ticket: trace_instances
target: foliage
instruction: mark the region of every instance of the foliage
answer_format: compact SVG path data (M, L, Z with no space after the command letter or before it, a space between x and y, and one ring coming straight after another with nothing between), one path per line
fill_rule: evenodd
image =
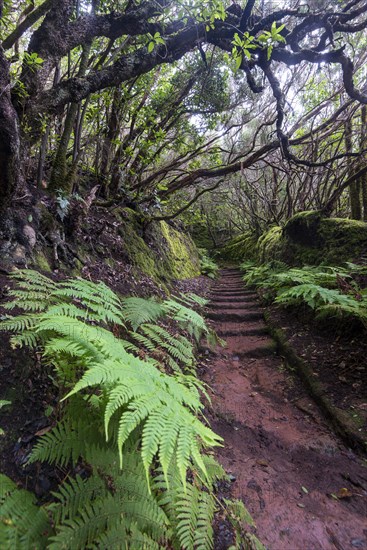
M19 490L15 483L10 480L7 476L0 474L0 544L2 548L20 548L24 549L29 548L45 548L46 533L51 531L49 519L45 510L37 506L35 496L24 490Z
M18 489L4 476L2 487L4 502L0 506L0 538L9 548L8 541L17 540L17 547L76 548L160 548L168 542L176 549L213 548L212 519L219 504L214 493L215 480L225 477L224 471L205 450L221 444L221 439L206 425L200 396L206 389L193 374L184 374L183 368L193 367L193 345L180 333L172 334L165 328L155 323L159 316L167 315L197 335L207 331L204 319L187 305L194 303L204 305L204 301L193 294L179 296L161 303L134 298L122 300L104 284L78 279L55 282L39 273L23 270L11 275L18 285L11 292L12 301L7 304L7 309L21 308L25 313L3 320L1 329L14 331L13 345L41 346L44 358L55 367L60 386L69 389L63 400L63 414L52 430L41 437L33 450L30 461L45 461L70 471L52 501L37 507L33 495ZM156 357L157 347L167 352L172 375ZM72 475L76 464L83 465L84 475ZM121 333L134 338L136 346L117 336Z
M342 308L352 306L357 302L352 298L342 294L338 291L325 288L319 285L313 284L297 284L296 286L291 288L291 289L279 292L275 302L286 306L304 303L313 309L317 309L326 304L331 305L336 305Z
M365 267L347 262L346 267L324 266L306 266L302 268L290 268L279 262L257 266L247 261L241 266L245 273L243 279L249 285L262 289L274 302L283 306L291 306L304 304L316 312L317 318L331 318L345 320L352 318L356 319L367 326L367 294L361 290L353 279L353 274L365 273Z
M200 259L200 267L201 273L213 279L217 276L219 268L218 264L210 257L205 249L199 249Z

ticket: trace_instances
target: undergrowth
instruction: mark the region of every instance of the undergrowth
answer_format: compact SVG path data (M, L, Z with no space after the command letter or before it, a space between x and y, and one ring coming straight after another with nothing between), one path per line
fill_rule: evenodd
M305 266L301 268L291 268L280 262L274 262L258 265L246 261L240 266L244 273L243 279L247 285L256 287L262 290L263 295L266 300L286 307L304 305L314 311L317 319L326 319L343 322L353 319L367 327L367 289L361 289L356 281L355 276L367 273L367 268L348 262L345 267L325 266Z
M213 548L213 516L218 509L233 525L236 540L233 548L263 548L258 540L243 529L253 522L241 501L219 501L215 491L218 480L228 478L213 456L212 449L222 443L222 439L211 430L205 419L202 396L207 396L205 386L195 375L194 341L211 334L204 319L193 307L206 305L203 299L193 294L181 295L161 302L134 297L121 299L104 284L78 279L55 282L33 270L16 271L12 276L16 284L5 307L10 313L14 308L24 313L8 316L1 322L1 330L13 331L12 346L30 346L42 354L44 364L53 365L63 397L61 412L51 431L40 437L28 462L46 462L64 470L64 483L41 505L31 493L19 488L3 474L0 479L0 544L2 548L20 548L78 549L91 548L119 549L170 548L190 550Z
M214 279L217 277L219 268L218 264L210 257L206 249L199 249L200 264L200 268L201 274L206 275L211 278Z

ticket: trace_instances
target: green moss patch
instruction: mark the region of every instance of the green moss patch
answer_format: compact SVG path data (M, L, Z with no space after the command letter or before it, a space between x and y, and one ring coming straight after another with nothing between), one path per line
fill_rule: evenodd
M257 247L260 261L264 262L273 260L282 255L283 247L284 244L282 239L283 233L283 229L279 226L274 226L265 233L260 237L257 243Z
M127 208L118 210L117 215L119 222L118 232L122 239L124 251L129 262L139 271L159 282L180 279L191 278L200 275L200 263L197 249L191 238L165 222L151 223L146 229L138 214Z
M247 232L234 238L227 243L220 251L220 258L226 261L240 262L246 260L255 260L257 257L257 237L250 232Z
M200 264L197 250L192 240L186 235L162 221L160 224L160 229L165 243L162 243L161 251L164 257L164 263L168 273L171 273L173 278L180 279L191 278L200 275Z

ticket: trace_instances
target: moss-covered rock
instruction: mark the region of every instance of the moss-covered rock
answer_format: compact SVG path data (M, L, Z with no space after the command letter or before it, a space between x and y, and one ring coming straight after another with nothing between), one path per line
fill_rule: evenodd
M163 238L161 249L165 259L164 263L167 270L171 274L173 278L180 279L191 278L200 275L200 263L197 249L194 243L189 237L166 223L162 221L160 224L160 228Z
M200 263L197 249L191 238L166 222L152 223L146 228L140 216L131 209L123 208L116 212L119 222L118 232L122 239L127 259L136 269L151 277L158 282L179 279L191 278L200 275Z
M311 211L298 213L288 221L284 228L284 248L283 259L290 263L303 264L333 263L338 264L350 260L356 260L367 253L367 223L348 219L330 218L324 217L319 211Z
M263 262L271 261L278 258L283 255L284 244L283 235L283 229L279 226L274 226L267 231L258 239L257 244L257 249L260 261Z
M284 228L277 226L270 228L257 240L255 236L250 233L243 234L235 238L221 250L221 257L226 260L238 262L248 259L263 262L278 260L294 265L340 264L347 261L355 261L363 256L367 256L367 223L353 220L326 217L319 211L299 212L287 222Z

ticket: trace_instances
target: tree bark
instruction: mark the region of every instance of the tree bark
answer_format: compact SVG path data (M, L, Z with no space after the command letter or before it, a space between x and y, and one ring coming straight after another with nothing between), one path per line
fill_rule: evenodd
M351 218L357 220L361 220L362 216L361 207L361 195L360 182L361 181L357 180L350 184L349 190L350 200L351 214ZM345 123L345 144L346 152L348 153L352 152L352 120L349 118ZM349 169L349 176L353 175L351 169Z
M78 103L72 103L70 106L65 120L64 129L55 158L50 180L50 191L54 192L59 189L70 193L72 186L72 182L68 181L67 176L67 155L69 143L76 119L79 107ZM91 43L83 46L78 76L83 77L87 69L88 60L91 47Z
M11 87L9 73L9 64L5 57L3 48L0 45L0 211L7 207L14 193L19 187L22 181L21 165L20 158L20 133L18 116L13 106L10 93Z

